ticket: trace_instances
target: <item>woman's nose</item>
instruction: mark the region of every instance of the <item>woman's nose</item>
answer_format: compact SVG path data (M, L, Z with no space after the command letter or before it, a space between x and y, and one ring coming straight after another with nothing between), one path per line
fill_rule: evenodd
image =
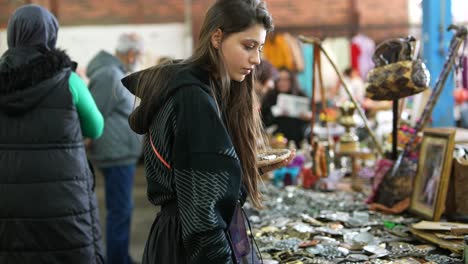
M256 65L260 64L261 60L260 56L260 52L259 51L255 51L251 56L250 58L250 62L255 65Z

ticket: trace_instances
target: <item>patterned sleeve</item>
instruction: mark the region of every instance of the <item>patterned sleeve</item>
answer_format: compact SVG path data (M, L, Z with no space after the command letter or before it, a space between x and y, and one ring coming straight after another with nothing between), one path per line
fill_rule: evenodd
M176 125L175 142L173 151L174 159L174 169L176 180L177 199L182 225L183 241L192 263L232 263L231 252L225 233L233 213L240 189L241 173L240 164L226 129L217 112L217 108L211 96L199 87L186 87L177 92L175 96Z

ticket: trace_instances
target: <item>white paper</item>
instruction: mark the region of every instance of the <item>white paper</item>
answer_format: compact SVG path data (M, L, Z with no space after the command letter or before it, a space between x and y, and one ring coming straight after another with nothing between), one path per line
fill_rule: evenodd
M277 104L271 108L273 116L280 116L299 117L302 115L310 115L311 111L310 110L310 98L286 94L279 94L277 98Z

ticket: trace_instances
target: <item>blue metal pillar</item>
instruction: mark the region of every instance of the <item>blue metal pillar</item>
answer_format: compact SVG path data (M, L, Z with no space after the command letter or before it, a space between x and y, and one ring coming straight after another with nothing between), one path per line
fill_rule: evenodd
M446 31L447 27L452 23L451 4L451 0L423 0L423 33L422 37L423 43L423 53L426 64L431 75L431 80L430 85L433 87L442 69L446 57L448 53L448 47L453 33ZM454 87L453 74L451 74L447 80L444 88L432 113L432 126L437 127L455 126L454 113L454 99L453 95Z

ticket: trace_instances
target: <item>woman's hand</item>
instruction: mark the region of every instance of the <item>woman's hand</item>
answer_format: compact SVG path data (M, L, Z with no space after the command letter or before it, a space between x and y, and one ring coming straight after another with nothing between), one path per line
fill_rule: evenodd
M294 158L296 154L296 150L294 149L293 149L287 159L283 160L283 161L273 164L263 166L259 167L259 171L260 175L261 175L265 174L269 172L277 169L288 165Z

